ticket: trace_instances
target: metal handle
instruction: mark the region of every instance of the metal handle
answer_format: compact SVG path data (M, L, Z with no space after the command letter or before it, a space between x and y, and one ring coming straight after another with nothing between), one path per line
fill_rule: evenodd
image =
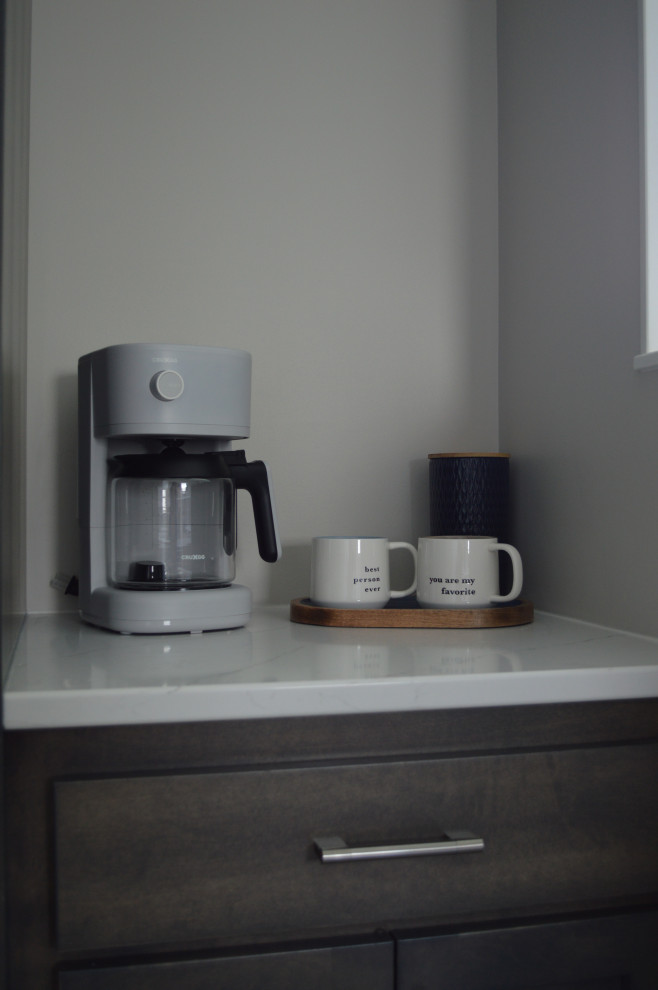
M315 838L313 841L320 855L322 862L328 863L361 860L396 858L432 855L461 853L483 851L485 841L466 831L452 831L444 833L442 838L433 842L371 846L348 847L344 840L336 836Z

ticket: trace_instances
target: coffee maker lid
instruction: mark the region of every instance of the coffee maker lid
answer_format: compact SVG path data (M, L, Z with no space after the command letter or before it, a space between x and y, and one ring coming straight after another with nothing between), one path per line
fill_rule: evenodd
M113 477L125 477L155 479L161 478L174 479L208 478L208 479L231 478L231 472L221 454L216 452L200 453L187 453L175 442L165 442L166 446L161 452L153 454L129 454L117 455L109 460Z

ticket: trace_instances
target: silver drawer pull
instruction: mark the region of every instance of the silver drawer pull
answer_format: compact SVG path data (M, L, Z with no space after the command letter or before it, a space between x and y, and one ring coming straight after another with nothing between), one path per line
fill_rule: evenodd
M329 863L347 861L409 857L482 851L484 847L484 840L466 831L445 832L442 838L434 842L372 846L348 847L344 840L337 836L314 838L314 843L321 856L322 862Z

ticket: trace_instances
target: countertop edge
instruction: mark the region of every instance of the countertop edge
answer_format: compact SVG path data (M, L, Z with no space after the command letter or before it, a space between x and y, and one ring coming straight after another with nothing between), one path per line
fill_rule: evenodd
M148 637L123 637L80 625L75 615L28 617L14 656L3 698L5 730L129 725L457 709L658 698L658 640L537 611L535 624L510 630L479 631L449 638L423 630L416 636L403 630L333 630L291 623L284 605L257 608L247 630L207 635L227 639L163 640L160 646ZM130 683L141 662L153 683ZM166 666L174 653L178 666Z

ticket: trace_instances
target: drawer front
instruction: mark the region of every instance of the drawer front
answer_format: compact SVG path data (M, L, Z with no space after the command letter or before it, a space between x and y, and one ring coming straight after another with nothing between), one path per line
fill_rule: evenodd
M398 990L436 990L439 972L445 986L468 990L591 990L649 990L658 986L658 955L655 950L658 937L658 913L650 913L584 918L579 920L419 937L401 939L397 950Z
M375 944L343 945L281 952L259 953L183 961L87 968L59 972L58 990L264 990L289 990L293 988L319 990L394 990L394 964L393 941Z
M658 891L658 827L658 745L631 746L443 760L278 769L57 782L55 788L57 938L61 949L104 948L309 932L325 928L374 927L478 911L493 911ZM433 842L445 831L466 829L485 840L483 852L333 863L321 863L313 838L338 835L351 846Z

